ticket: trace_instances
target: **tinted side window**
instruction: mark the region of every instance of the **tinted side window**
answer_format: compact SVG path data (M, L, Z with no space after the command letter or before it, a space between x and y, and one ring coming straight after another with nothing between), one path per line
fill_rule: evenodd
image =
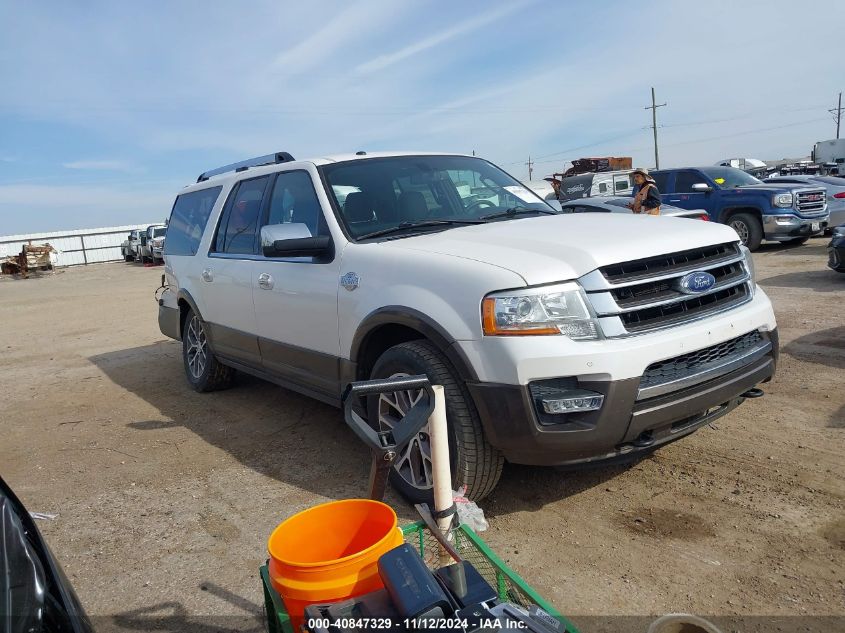
M255 254L255 240L264 192L269 181L269 175L240 182L229 199L218 227L214 248L216 252L235 254Z
M310 176L308 172L297 170L278 174L272 191L267 225L275 224L298 223L306 225L313 236L328 235L328 228Z
M688 171L680 171L676 176L674 193L693 193L692 184L705 182L702 176L696 172Z
M195 255L212 209L221 193L222 187L218 186L200 190L178 196L175 201L168 226L164 250L164 255Z
M668 193L668 189L667 185L669 174L669 172L655 172L650 174L655 181L656 186L661 193Z

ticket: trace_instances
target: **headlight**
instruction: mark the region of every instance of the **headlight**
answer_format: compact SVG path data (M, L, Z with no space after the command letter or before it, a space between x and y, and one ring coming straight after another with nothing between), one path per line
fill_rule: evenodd
M756 286L756 270L752 254L750 250L744 245L740 245L740 248L743 253L745 260L745 264L749 273L753 285Z
M774 206L783 208L787 208L792 207L793 203L793 193L783 193L781 194L776 194L773 199Z
M568 283L558 285L490 295L483 300L482 309L483 333L488 336L513 335L564 335L574 340L594 340L599 338L600 333L598 325L589 313L580 287L575 283Z

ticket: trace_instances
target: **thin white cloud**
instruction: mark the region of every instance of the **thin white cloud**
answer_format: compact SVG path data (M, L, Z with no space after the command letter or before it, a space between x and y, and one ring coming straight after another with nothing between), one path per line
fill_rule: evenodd
M271 66L272 71L288 74L300 74L321 63L343 47L357 42L369 32L376 31L389 20L395 20L397 4L384 0L375 2L358 2L337 13L320 28L290 48L277 55Z
M520 2L512 2L493 11L485 12L478 16L470 19L390 53L378 56L356 67L356 73L365 74L381 70L407 58L443 43L460 35L464 35L525 8L530 0Z
M126 161L120 160L78 160L62 163L62 166L67 169L80 170L111 171L116 171L129 173L138 170L133 165Z

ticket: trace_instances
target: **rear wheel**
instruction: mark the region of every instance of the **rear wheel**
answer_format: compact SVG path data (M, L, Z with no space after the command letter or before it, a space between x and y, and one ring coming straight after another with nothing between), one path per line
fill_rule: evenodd
M183 351L183 361L187 379L192 388L198 392L207 392L224 389L230 387L234 376L234 370L218 361L209 347L206 332L206 325L202 319L192 311L189 311L185 319L182 335Z
M489 444L484 435L478 414L465 386L442 353L430 341L420 340L399 344L387 350L377 361L371 373L371 378L387 378L421 374L427 375L432 384L444 386L449 435L453 490L466 484L468 497L478 500L490 494L499 480L504 460L500 452ZM416 503L433 502L431 449L427 425L397 457L390 479L393 487L408 500ZM383 429L390 428L400 420L421 395L421 391L411 392L397 392L370 397L367 404L370 422L375 428Z
M749 250L754 251L758 249L763 239L763 232L761 223L759 219L753 215L748 213L739 213L730 217L727 225L735 230L741 241Z

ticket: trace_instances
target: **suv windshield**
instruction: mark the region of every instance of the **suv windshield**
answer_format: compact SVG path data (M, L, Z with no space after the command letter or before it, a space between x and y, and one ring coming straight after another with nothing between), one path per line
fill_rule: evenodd
M762 184L762 181L739 169L731 167L708 167L700 170L706 175L721 189L727 189L750 185Z
M403 226L410 232L423 228L416 224L427 223L426 230L441 230L460 225L492 220L494 215L502 213L501 220L529 216L533 210L539 214L558 213L537 196L507 174L483 159L459 156L402 156L398 157L364 159L328 165L321 168L342 219L352 237L356 238L396 228L390 235L399 237Z
M163 227L159 228L155 228L153 231L153 237L160 237L165 236L167 229L166 227Z

